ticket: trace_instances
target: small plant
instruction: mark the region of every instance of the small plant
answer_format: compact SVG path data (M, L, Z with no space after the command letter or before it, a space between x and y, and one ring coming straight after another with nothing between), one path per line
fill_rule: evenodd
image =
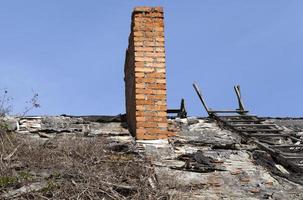
M28 112L32 110L32 109L39 108L41 107L39 103L38 102L38 93L35 93L32 89L33 95L29 101L26 101L27 106L26 106L24 111L22 115L23 116L25 116Z
M22 180L32 180L33 178L33 176L27 171L22 171L18 172L18 178Z
M44 193L50 192L57 188L58 187L56 183L54 181L50 180L49 182L48 180L46 187L43 188L42 191Z
M6 90L5 89L2 95L2 97L0 97L0 117L4 117L9 114L12 110L12 105L11 107L10 103L12 99L12 98L8 96L8 91Z
M1 178L0 176L0 188L2 187L6 187L11 185L17 182L17 178L15 177L6 176L2 176Z
M9 126L6 121L5 117L11 113L12 109L11 101L14 100L8 94L8 92L5 88L2 95L0 93L0 133L3 132L8 132L9 130ZM40 106L40 104L38 102L38 93L35 93L33 90L33 95L30 100L26 101L26 106L24 112L23 111L21 115L20 113L20 117L24 117L28 112L35 108L39 108Z
M0 95L0 118L2 118L10 114L12 110L12 107L11 102L13 99L8 95L8 91L6 90L4 90L2 95ZM37 93L32 90L33 95L29 100L25 102L26 104L25 110L22 112L21 116L25 116L28 112L35 108L39 108L41 107L38 101L39 100L38 97L39 97L38 93Z

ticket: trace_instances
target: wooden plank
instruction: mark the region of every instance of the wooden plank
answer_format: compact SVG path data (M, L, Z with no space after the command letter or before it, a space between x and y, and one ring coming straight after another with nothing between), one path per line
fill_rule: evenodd
M167 113L178 113L182 110L178 109L169 109L168 108Z
M245 110L243 102L241 96L240 85L236 85L238 86L234 86L234 88L238 101L239 106L239 110Z
M235 130L245 132L280 132L284 130L280 129L244 129L234 128Z
M272 134L268 133L250 133L245 135L248 135L246 136L255 137L264 137L262 138L269 137L282 137L280 138L286 137L290 137L290 135L283 134L277 133L270 133Z
M224 119L229 118L233 119L236 118L257 118L257 116L255 115L249 115L245 114L247 115L230 115L218 116L218 118L226 118Z
M249 122L253 123L257 123L262 122L262 120L248 119L247 120L243 119L238 119L240 120L222 120L223 122L230 123L238 123L245 122L249 123Z
M201 91L196 83L193 83L193 86L201 102L203 106L209 115L209 110L210 110L206 104L206 103L202 95Z
M230 126L235 127L276 127L276 125L274 124L229 124Z
M250 111L242 110L209 110L209 113L247 113Z

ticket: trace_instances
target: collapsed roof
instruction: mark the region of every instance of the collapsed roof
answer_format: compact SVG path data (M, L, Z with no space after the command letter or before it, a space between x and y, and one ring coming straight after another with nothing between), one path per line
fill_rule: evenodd
M171 194L178 194L184 198L201 199L216 199L223 198L246 199L302 199L303 175L281 165L267 152L259 149L255 144L244 140L238 133L219 127L215 121L209 118L202 118L190 117L182 119L178 118L169 120L169 130L178 134L168 140L135 140L128 131L125 122L98 122L99 117L73 117L59 116L57 117L32 117L16 119L12 118L10 120L12 127L17 133L43 143L48 143L56 138L75 137L92 138L105 137L114 144L125 145L135 153L151 160L156 176L156 185L163 187ZM274 123L283 130L292 132L302 139L303 131L303 119L264 119L266 123ZM13 126L16 122L18 126Z

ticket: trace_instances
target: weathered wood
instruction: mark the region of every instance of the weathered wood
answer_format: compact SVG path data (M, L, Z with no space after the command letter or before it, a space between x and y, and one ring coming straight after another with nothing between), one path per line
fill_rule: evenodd
M245 129L233 128L238 131L249 132L280 132L284 130L280 129Z
M230 126L237 127L276 127L276 125L274 124L230 124Z
M243 103L240 89L240 85L236 85L238 86L234 86L234 88L238 101L239 106L239 110L245 110L244 105Z
M257 119L259 120L255 119L234 119L232 120L221 120L228 123L229 122L233 123L242 122L257 122L255 123L260 122L264 121L265 120L261 120Z
M201 91L196 83L193 83L193 86L199 98L202 103L202 104L209 115L210 108L209 110L208 106L206 104L206 103L202 95Z
M219 118L230 118L228 119L233 118L257 118L257 116L255 115L225 115L223 116L216 116Z
M180 111L180 109L169 109L168 108L167 113L179 113Z
M244 110L210 110L209 113L247 113L250 111Z

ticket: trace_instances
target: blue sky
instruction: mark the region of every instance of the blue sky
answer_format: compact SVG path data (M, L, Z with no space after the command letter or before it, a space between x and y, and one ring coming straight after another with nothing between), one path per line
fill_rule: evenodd
M126 0L31 0L23 1L11 0L0 2L0 89L7 89L13 99L13 113L21 113L26 105L25 101L32 97L32 89L39 94L41 108L33 111L29 114L49 115L68 114L80 115L91 114L106 114L113 115L125 112L123 72L125 55L130 29L130 18L133 7L143 5L156 5L163 6L165 11L165 23L167 66L168 108L179 107L180 99L185 98L189 114L202 116L206 115L191 85L194 80L199 84L210 108L235 108L237 104L232 85L240 83L246 107L253 113L264 116L303 116L302 104L303 100L302 88L303 84L303 1L285 0L256 0L252 1L234 0L192 0L188 1Z

